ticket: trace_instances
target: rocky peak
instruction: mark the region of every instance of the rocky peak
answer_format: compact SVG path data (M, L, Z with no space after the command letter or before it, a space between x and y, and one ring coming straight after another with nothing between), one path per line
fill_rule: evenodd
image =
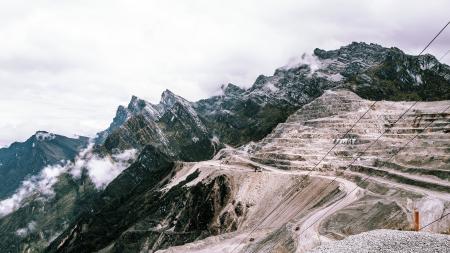
M314 55L321 59L336 59L338 58L350 60L351 59L367 59L367 57L372 58L379 58L385 55L389 50L389 48L385 48L379 45L371 43L369 44L362 42L353 42L350 44L342 47L338 49L334 50L327 51L322 49L316 48L314 51ZM392 48L397 50L401 52L402 51L398 49Z
M46 132L48 131L42 131L40 130L36 132L32 137L34 137L35 140L40 141L47 141L52 140L56 138L56 135L52 133Z
M177 108L183 108L183 110L188 112L192 116L190 117L196 118L198 117L196 112L193 107L193 103L192 103L185 99L180 96L177 95L170 91L171 90L166 89L162 94L160 103L157 105L159 113L162 115L169 111L173 111L171 112L174 113L176 112L172 110L176 105L180 106Z
M148 103L148 102L133 95L127 107L130 112L134 114L139 113L145 108Z
M125 122L129 115L129 112L124 106L120 105L117 110L116 114L115 121L120 122Z
M231 83L226 84L228 85L222 85L221 89L223 90L225 96L228 96L239 95L245 92L245 90Z
M45 166L58 164L62 163L60 162L74 159L78 152L88 144L88 137L71 138L55 134L45 131L38 131L24 142L15 142L8 147L0 149L0 162L1 166L0 175L0 180L2 183L0 186L0 199L1 199L14 192L25 178L38 174Z
M429 54L427 54L419 56L419 61L420 67L422 70L429 69L433 69L433 67L438 67L441 65L442 65L443 68L449 69L449 66L444 64L441 64L440 63L434 56Z
M164 109L165 108L171 108L176 102L184 100L180 97L176 95L171 91L167 89L162 93L161 98L160 105L162 105Z

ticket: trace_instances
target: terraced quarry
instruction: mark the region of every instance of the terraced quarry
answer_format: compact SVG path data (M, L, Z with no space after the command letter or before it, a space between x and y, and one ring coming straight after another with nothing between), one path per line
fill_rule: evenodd
M365 100L346 90L325 91L322 96L303 107L274 129L271 134L259 142L249 144L238 149L226 148L219 152L213 160L197 163L184 163L165 189L168 190L195 172L199 175L184 187L190 187L202 182L209 182L222 175L230 180L230 193L220 211L213 217L214 225L221 229L221 234L180 246L171 247L157 252L305 252L325 242L344 238L351 235L375 229L411 230L413 209L417 209L421 216L421 225L425 225L450 211L450 109L450 101L428 102L376 102ZM428 232L447 233L450 226L450 215L423 229ZM170 231L170 224L161 224L160 229ZM148 245L142 248L151 251L155 246Z

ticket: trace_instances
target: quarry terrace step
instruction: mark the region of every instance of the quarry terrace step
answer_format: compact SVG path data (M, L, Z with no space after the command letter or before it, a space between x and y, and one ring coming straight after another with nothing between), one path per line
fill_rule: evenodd
M257 151L254 155L264 154L269 155L291 157L302 157L313 154L317 156L324 155L328 152L331 148L327 150L323 149L315 148L314 149L302 148L293 147L293 148L282 146L277 147L273 147ZM368 153L389 152L386 150L399 150L397 145L382 147L377 148L375 144L373 147L364 152ZM361 152L364 150L357 149L349 150L348 148L341 145L337 145L331 152L333 153L340 152L346 152L350 153ZM439 151L439 155L449 157L450 159L450 152L447 147L439 147L433 147L436 152L431 155L436 155ZM408 146L403 150L408 150L408 152L415 152L412 154L419 154L424 151L422 146Z
M313 114L308 117L302 116L292 116L283 124L314 124L318 123L325 124L329 124L342 122L344 120L350 123L353 123L359 120L359 122L385 122L390 123L394 122L398 120L399 123L404 122L410 122L415 123L436 121L437 122L449 122L450 116L447 115L443 116L439 115L435 116L426 116L413 114L409 114L405 115L399 120L399 119L403 112L399 112L394 114L366 115L360 119L363 114L354 113L346 115L315 115Z
M314 163L322 159L327 160L341 160L350 161L354 159L369 159L373 158L382 159L390 159L394 154L394 152L390 153L390 152L385 153L379 152L364 152L366 153L359 152L351 153L347 151L342 152L337 152L329 153L326 157L324 152L324 154L320 154L312 155L304 154L298 157L292 158L288 156L274 156L273 153L258 153L253 156L259 159L265 159L275 161L279 160L283 162L287 161L296 162L301 162L305 161ZM425 159L437 161L447 161L450 159L450 155L422 154L415 153L408 155L413 155L417 159Z
M342 132L340 135L336 134L331 134L327 133L326 136L322 133L310 133L308 134L301 134L294 136L279 137L275 137L269 136L264 139L264 141L271 140L287 140L300 141L302 140L312 142L310 141L324 140L329 141L333 141L333 139L337 139L343 135ZM445 133L421 133L414 138L416 139L439 140L443 140L450 141L450 135ZM390 138L394 139L396 138L401 139L414 137L417 134L413 133L404 133L400 134L386 133L381 138ZM383 133L373 133L369 136L362 136L368 140L374 140ZM436 138L429 138L434 137Z
M397 127L422 127L428 126L431 122L431 126L446 126L450 124L450 119L422 119L418 120L415 118L403 118L399 120L394 124L397 119L389 121L382 117L381 119L367 118L369 119L364 118L359 120L357 124L355 125L358 119L352 120L341 118L333 120L329 120L327 117L322 120L293 121L278 124L281 126L304 126L313 127L317 126L324 127L350 127L354 125L359 126L381 125L388 128Z
M381 177L395 182L417 186L431 190L443 192L450 193L450 187L447 183L446 185L435 183L437 182L426 181L426 179L418 180L417 176L408 176L403 173L394 173L378 168L368 166L358 165L352 165L347 167L349 170L368 175L373 176Z
M412 167L401 165L397 163L389 162L385 162L377 161L375 164L376 167L380 167L394 169L397 171L408 173L408 174L423 175L431 176L439 178L443 180L449 181L450 179L450 168L446 169L427 168L419 167Z

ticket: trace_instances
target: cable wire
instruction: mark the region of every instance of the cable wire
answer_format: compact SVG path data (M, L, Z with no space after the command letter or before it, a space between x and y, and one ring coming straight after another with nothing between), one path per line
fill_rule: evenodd
M446 28L450 23L450 20L435 36L425 47L419 54L419 56L431 45L434 41Z
M240 242L238 244L230 253L234 252L243 242L245 242L250 235L259 228L260 225L273 213L274 213L278 206L276 206L252 231ZM351 128L346 131L342 138L344 138L353 128L373 107L378 101L375 101L364 113L361 117L359 117L357 121L353 124ZM339 143L338 141L319 161L319 162L315 164L309 173L303 179L300 183L301 184L309 175L325 158ZM418 55L419 57L434 41L446 28L450 23L450 20L434 37L425 47ZM303 191L300 191L293 195L294 196L290 198L291 200L287 203L289 204L294 198L295 200L296 195L301 193ZM383 134L379 136L375 142L385 133L384 131ZM417 102L417 101L412 105L414 106ZM329 184L330 185L337 177ZM324 188L324 191L328 186ZM367 149L363 152L367 151ZM404 115L403 113L402 116ZM369 147L371 146L370 144Z
M429 226L442 219L449 215L450 215L450 213L446 213L448 214L443 215L439 218L427 224L419 229L419 231Z
M421 133L433 123L434 123L435 120L433 120L427 125L418 133L404 145L401 147L399 151L398 151L392 156L387 160L389 160L396 156L399 153L410 143ZM354 188L343 198L333 204L333 206L337 204L347 197L353 192L363 183L371 177L370 172L369 175L363 180ZM319 220L325 216L328 212L327 210L323 215L314 222L300 233L299 236L302 234ZM439 113L442 114L446 112L449 108L450 110L450 105L449 105L441 112ZM331 209L330 207L329 211Z
M275 206L268 215L265 216L261 222L251 230L251 232L242 240L238 244L230 253L234 252L240 245L248 239L248 237L258 229L260 225L262 225L268 217L274 213L278 208L278 206ZM327 151L325 155L319 160L307 174L303 176L302 180L300 181L299 185L301 185L304 181L314 170L328 155L339 143L340 142L336 142L332 147L331 149ZM375 105L378 101L374 101L368 108L357 120L344 134L341 138L342 139L346 137L349 133L359 122ZM302 192L304 188L299 192L298 192L292 196L285 200L286 201L291 200L287 203L289 204L298 194ZM297 187L293 187L289 193L287 195L289 196L292 191L293 193L293 190L297 189Z

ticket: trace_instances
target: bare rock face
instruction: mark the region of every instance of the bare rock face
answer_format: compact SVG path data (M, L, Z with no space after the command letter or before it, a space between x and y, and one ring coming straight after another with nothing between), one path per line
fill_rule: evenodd
M130 148L141 148L148 143L176 156L180 155L181 159L191 161L207 159L220 147L219 142L235 146L262 139L279 123L284 122L288 117L302 106L321 96L325 90L342 87L349 89L364 98L378 100L384 99L393 100L436 100L449 99L450 67L440 63L432 55L415 56L407 55L397 48L386 48L379 45L354 42L338 49L328 51L316 49L312 55L304 55L296 62L277 69L272 76L260 75L249 89L243 89L232 84L222 86L223 94L191 103L167 90L162 94L160 104L154 105L136 97L132 98L127 108L120 106L114 119L109 128L98 134L97 143L104 144L107 150ZM195 151L189 155L179 151L188 149ZM198 146L204 146L202 150L197 150Z
M188 242L208 236L231 231L233 220L222 221L219 216L222 209L229 203L232 190L228 176L220 175L207 182L201 182L189 187L183 186L196 178L199 174L194 173L174 187L165 192L163 188L175 168L167 156L152 147L146 147L136 163L109 185L90 214L83 214L73 226L73 230L69 230L51 245L48 252L73 251L81 250L90 251L95 251L107 246L115 241L114 247L110 248L111 252L135 251L142 249L163 248Z
M427 188L440 193L447 193L446 150L437 148L445 142L425 138L418 146L437 149L436 156L431 159L421 152L406 152L413 155L399 155L394 160L386 161L396 150L391 148L403 143L430 120L438 120L438 124L444 125L448 123L447 115L433 114L442 103L417 105L396 128L391 124L411 103L379 102L374 108L370 108L373 102L362 99L359 95L371 99L396 98L411 100L435 100L443 98L441 93L430 92L435 86L445 90L448 83L448 66L440 64L431 56L409 56L395 48L384 48L375 44L353 43L337 50L327 51L317 49L312 56L302 56L299 62L277 69L273 76L259 76L250 89L243 89L231 84L224 86L222 95L191 103L168 91L164 92L157 106L134 97L127 108L119 108L117 117L111 126L103 143L103 148L110 151L132 147L141 149L148 143L173 159L195 161L208 159L220 149L220 142L236 146L256 141L237 150L229 148L220 151L215 161L195 164L185 164L181 170L161 181L161 189L155 192L154 200L186 204L173 209L166 207L167 212L191 213L190 219L180 221L180 217L173 218L146 212L120 229L114 229L114 236L105 239L94 248L115 251L145 249L150 251L199 240L203 238L233 231L244 233L269 213L272 207L277 210L263 224L258 238L254 238L255 243L240 249L250 252L269 250L275 240L285 241L276 247L286 250L310 248L317 244L316 238L338 238L387 225L382 217L389 216L393 221L390 226L403 229L408 227L412 205L422 205L428 195L420 189ZM347 195L349 200L337 206L311 230L320 232L299 233L317 218L314 214ZM217 192L210 189L219 187L215 179L226 177L230 190L226 202L218 201ZM384 130L388 130L386 136L352 166L346 166L377 138ZM371 112L347 136L341 136L369 107ZM249 188L235 182L242 182L249 171L257 173ZM308 172L314 168L319 174L304 183L301 172ZM284 179L276 178L266 181L267 173L288 173ZM316 164L330 147L338 145L316 169ZM197 195L205 197L210 208L203 209L205 203L196 201ZM367 218L354 225L354 216L367 214ZM430 132L446 135L447 129L438 127ZM189 175L196 175L194 168L199 170L198 178L185 182ZM194 210L189 205L201 206L205 213ZM174 191L187 198L181 199L170 194ZM373 173L375 177L364 182L365 176ZM445 207L447 202L445 198L436 201ZM292 192L300 189L306 191L297 195ZM289 204L290 198L297 199L296 204ZM355 193L349 194L352 187L358 187ZM339 87L354 91L333 90ZM199 228L200 219L206 222ZM274 193L283 197L276 199ZM299 240L306 242L298 245ZM337 175L339 180L332 180Z
M120 106L109 128L97 135L94 153L100 156L135 148L140 154L134 164L125 170L103 190L91 191L88 180L75 183L66 173L57 194L58 201L47 203L39 218L48 222L48 227L58 228L59 236L43 236L47 238L56 238L47 250L51 252L74 252L79 251L128 252L151 251L168 249L172 252L189 252L204 248L207 252L230 251L237 246L240 252L270 252L274 249L284 252L303 251L313 247L323 240L340 239L348 235L388 225L397 229L408 229L411 209L418 208L425 214L424 221L432 220L448 210L448 148L448 113L435 113L449 101L418 104L395 125L396 118L412 104L408 102L379 102L371 108L373 102L364 99L415 100L435 101L449 98L450 68L429 55L419 57L407 55L396 48L385 48L375 44L353 43L336 50L315 50L313 55L304 55L295 62L276 70L272 76L259 76L250 88L243 89L232 84L223 86L223 94L192 103L168 91L163 92L160 103L153 104L133 96L127 107ZM26 214L16 213L1 221L8 233L26 225ZM42 250L42 243L35 245L40 233L31 233L25 250ZM399 146L417 133L421 134L407 150L398 150ZM347 136L341 136L368 108L368 113ZM358 157L384 130L388 133L358 159ZM448 220L429 227L433 231L445 230ZM338 145L319 165L315 166L333 145ZM420 130L429 122L435 122L425 133ZM11 250L9 241L0 246L5 251ZM30 204L20 212L35 212ZM247 234L260 223L254 235ZM394 222L386 224L386 215ZM394 160L388 158L400 151ZM356 157L356 164L347 166Z
M187 161L194 161L208 159L214 155L215 150L219 150L219 144L213 138L193 107L192 103L174 94L171 91L167 90L162 93L160 104L154 105L136 97L133 97L127 108L119 107L117 114L113 121L108 129L98 134L97 141L98 144L103 144L100 149L104 149L108 152L113 152L117 150L124 150L134 148L139 150L149 144L153 145L175 159L179 159Z
M450 143L449 129L450 123L450 112L442 112L450 105L450 101L420 102L413 106L413 102L376 102L366 100L347 90L330 90L292 114L285 123L281 123L265 139L236 149L224 149L216 156L217 162L200 163L200 177L207 178L224 171L240 183L235 189L235 205L224 210L234 209L237 218L237 230L233 233L227 233L168 249L160 252L303 252L327 241L341 239L354 234L381 228L388 229L411 230L412 212L416 207L421 214L421 224L428 224L450 211L450 192L449 171L450 152L447 147ZM446 232L450 223L450 218L444 218L423 230L437 232ZM365 112L364 117L344 136L347 131ZM267 197L268 191L278 193L279 197ZM322 162L318 163L335 144L336 146ZM413 138L413 142L401 149L399 149ZM247 174L239 179L239 173ZM268 182L264 176L271 177ZM397 119L403 114L402 120Z
M387 48L374 44L359 43L355 42L339 49L327 51L319 49L314 50L314 55L304 55L295 63L277 69L272 76L259 76L251 87L247 91L232 84L223 87L223 95L201 100L195 103L195 107L212 133L225 143L235 145L240 145L263 138L279 123L284 122L288 116L304 105L321 96L324 90L342 87L348 88L363 98L377 100L435 100L450 99L449 95L450 67L440 63L431 55L415 56L407 55L397 48Z
M193 148L198 141L203 141L203 146L214 136L223 143L234 145L240 145L263 138L279 123L285 121L288 116L305 104L320 96L324 90L337 87L347 87L363 97L370 99L409 100L431 100L448 99L450 74L450 68L438 62L433 56L427 55L417 57L405 54L397 48L385 48L379 45L354 42L339 49L327 51L316 49L312 55L304 55L296 62L276 70L272 76L259 76L249 89L243 89L231 84L222 86L223 94L191 103L167 90L162 95L160 104L155 105L133 96L127 108L120 106L114 119L109 128L99 133L96 142L105 145L108 150L129 147L139 148L148 144L165 148L175 154L179 153L174 144L181 142ZM170 136L172 131L185 132L183 136ZM196 160L192 153L185 158ZM199 155L206 150L199 150ZM187 134L193 130L194 134Z

